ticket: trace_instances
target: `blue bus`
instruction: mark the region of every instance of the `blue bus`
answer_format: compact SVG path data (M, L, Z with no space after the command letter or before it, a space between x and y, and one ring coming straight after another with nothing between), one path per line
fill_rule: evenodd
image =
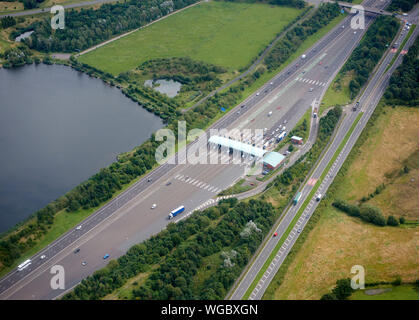
M181 213L185 210L185 207L183 206L181 206L177 208L172 211L170 212L172 213L170 213L168 218L171 219Z

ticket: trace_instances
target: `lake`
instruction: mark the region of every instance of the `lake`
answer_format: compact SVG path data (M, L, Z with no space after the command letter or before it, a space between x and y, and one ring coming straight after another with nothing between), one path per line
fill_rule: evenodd
M102 80L93 78L65 66L40 64L27 66L16 69L0 69L0 232L5 231L28 216L73 188L116 160L118 154L131 150L149 138L152 133L164 126L161 119L150 113L123 95L117 88L106 85Z

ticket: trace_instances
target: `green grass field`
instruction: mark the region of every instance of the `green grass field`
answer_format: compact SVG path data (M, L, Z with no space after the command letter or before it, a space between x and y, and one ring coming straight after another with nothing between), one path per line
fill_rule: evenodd
M203 3L176 14L86 54L80 57L80 61L116 75L122 72L133 69L145 61L155 58L179 57L188 56L193 59L203 61L225 67L231 71L239 69L250 63L290 21L297 17L302 10L287 7L271 6L262 4L234 3L213 1L207 3Z
M359 290L351 295L350 300L419 300L419 290L415 289L414 285L401 285L399 286L382 286L371 288L364 290ZM381 289L384 291L381 293L373 294L373 295L364 293L374 289Z

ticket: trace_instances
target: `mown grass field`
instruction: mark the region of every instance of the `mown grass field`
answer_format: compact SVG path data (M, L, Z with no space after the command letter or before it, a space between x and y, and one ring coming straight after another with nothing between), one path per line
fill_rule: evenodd
M340 74L339 73L328 88L325 94L320 107L320 114L324 110L328 108L337 105L343 106L351 102L349 84L353 77L353 73L349 72L339 79Z
M142 63L153 58L181 57L188 56L193 59L210 63L225 67L232 71L237 70L249 64L289 22L293 20L302 10L287 7L271 6L263 4L236 3L212 1L207 3L203 3L176 14L86 54L80 57L80 61L116 75L122 72L130 70Z
M412 227L378 227L371 224L367 224L356 218L350 217L329 205L320 212L319 220L295 256L280 284L276 278L268 289L271 299L318 299L333 288L337 279L351 277L350 270L353 265L363 265L366 271L366 282L385 281L394 281L398 275L406 282L412 282L419 278L419 229ZM346 174L338 185L333 198L341 198L352 202L375 190L377 185L384 182L388 184L383 192L368 202L379 207L385 216L392 214L399 216L401 211L407 219L419 219L417 198L411 194L417 192L419 187L416 183L419 166L412 158L418 148L417 138L419 134L419 109L399 107L395 108L385 107L372 128L368 136L351 163ZM401 182L397 179L388 180L389 172L398 171L408 161L411 169L408 174L403 175L400 179L415 180L410 184ZM394 290L391 299L399 293ZM379 299L375 295L372 299Z

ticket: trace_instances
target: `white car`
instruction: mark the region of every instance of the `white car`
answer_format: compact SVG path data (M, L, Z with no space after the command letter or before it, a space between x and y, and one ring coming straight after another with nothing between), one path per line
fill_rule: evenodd
M81 225L80 225L76 227L76 230L80 230L81 229Z
M259 96L261 94L258 92L257 91L256 96Z
M155 209L157 206L158 205L154 204L151 206L151 209Z
M270 85L273 85L273 82L270 82Z
M41 255L40 259L42 260L46 258L46 256L45 255Z

